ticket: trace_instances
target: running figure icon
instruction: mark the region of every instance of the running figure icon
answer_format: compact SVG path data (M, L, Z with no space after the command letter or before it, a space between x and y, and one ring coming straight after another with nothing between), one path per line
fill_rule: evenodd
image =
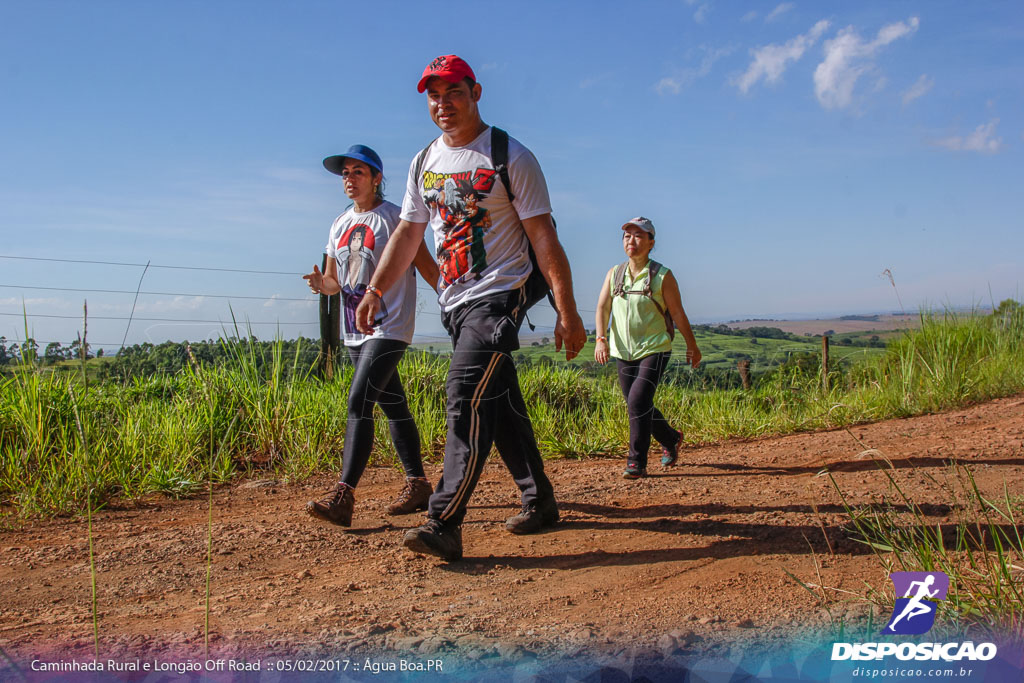
M929 575L922 581L915 581L910 584L910 589L904 597L910 599L901 613L890 623L888 627L890 631L895 632L895 627L898 622L905 617L909 620L917 616L929 613L934 609L931 605L927 605L922 602L926 598L934 598L939 591L938 590L930 591L929 587L934 584L934 575ZM918 587L915 595L911 597L910 593L916 585Z
M897 594L903 596L895 600L893 616L883 632L907 635L923 634L933 626L937 605L935 601L945 599L949 584L948 576L941 572L894 572L890 576Z

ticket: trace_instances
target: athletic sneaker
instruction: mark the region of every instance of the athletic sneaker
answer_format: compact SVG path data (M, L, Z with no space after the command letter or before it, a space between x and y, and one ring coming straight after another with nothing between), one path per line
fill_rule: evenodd
M463 556L463 550L460 526L449 526L434 518L428 518L424 525L410 530L405 534L403 541L405 547L415 552L434 555L450 562L461 560Z
M646 468L635 462L627 462L627 465L622 475L624 479L636 479L647 476Z
M553 497L541 502L535 501L523 504L521 512L506 521L506 528L510 533L522 535L536 533L545 528L554 526L559 520L559 514L555 500Z
M388 513L392 515L403 515L427 509L429 499L433 490L426 478L416 478L408 477L403 489L388 508Z
M340 481L319 500L307 502L306 512L313 517L332 524L349 527L351 523L354 506L354 489Z
M663 447L662 450L663 454L661 460L661 465L664 467L668 467L675 464L678 458L678 452L683 442L683 436L681 432L677 432L678 436L678 440L672 448Z

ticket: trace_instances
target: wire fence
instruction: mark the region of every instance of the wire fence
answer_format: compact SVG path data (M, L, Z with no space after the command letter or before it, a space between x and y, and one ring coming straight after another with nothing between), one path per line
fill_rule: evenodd
M0 289L27 291L125 295L138 296L251 301L303 303L316 304L319 297L285 297L277 295L237 294L209 291L188 292L141 290L141 282L148 270L160 270L223 273L299 278L306 273L272 270L231 268L177 264L143 263L116 261L8 255L0 255L0 260L30 262L71 264L91 266L135 268L144 269L137 290L90 287L68 287L34 284L0 283ZM105 315L89 314L88 321L126 322L128 327L133 322L141 322L186 325L231 325L234 321L206 318L135 316L133 302L131 315ZM81 315L31 312L24 307L19 311L0 311L0 316L30 320L83 320ZM276 320L244 320L245 325L295 327L319 325L319 320L287 321ZM449 342L449 336L415 333L414 343ZM90 347L103 348L123 348L125 344L124 340L119 343L88 342ZM424 305L417 305L417 314L441 318L440 310L427 310ZM416 289L432 298L436 296L434 290L418 280ZM553 315L555 310L545 300L534 307ZM33 337L34 341L41 346L52 343L65 343L67 340L41 340ZM595 312L591 310L578 309L581 314Z

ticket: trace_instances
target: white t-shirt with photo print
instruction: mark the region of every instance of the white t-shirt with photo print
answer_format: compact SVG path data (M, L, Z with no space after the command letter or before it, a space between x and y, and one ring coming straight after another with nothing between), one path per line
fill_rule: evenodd
M362 335L355 326L355 310L363 296L379 262L384 249L399 221L399 206L385 201L370 211L359 213L351 208L337 218L332 225L326 249L328 257L336 260L338 281L341 286L342 317L341 332L345 346L357 346L370 339L391 339L411 343L415 325L416 293L415 269L411 266L405 275L384 294L381 309L374 323L375 329L373 335Z

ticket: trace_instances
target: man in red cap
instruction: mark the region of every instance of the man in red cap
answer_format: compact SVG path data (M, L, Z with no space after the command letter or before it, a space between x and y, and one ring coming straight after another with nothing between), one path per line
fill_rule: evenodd
M461 526L469 499L492 445L496 446L522 493L522 511L505 522L510 533L531 534L554 525L559 517L551 483L546 476L510 353L519 348L518 331L532 297L527 290L533 287L531 249L553 296L557 314L554 335L557 350L565 345L567 361L577 355L587 338L575 304L570 267L555 230L546 183L535 156L519 142L483 123L478 107L482 89L469 65L456 55L444 55L433 60L424 71L417 88L427 94L429 116L443 133L412 161L398 229L394 232L355 315L358 328L367 333L380 305L380 297L411 264L427 224L432 228L437 257L450 268L440 284L439 300L444 325L452 337L453 351L447 382L447 436L443 474L430 500L427 523L405 534L406 547L453 561L463 557ZM508 145L504 168L496 168L494 149ZM478 229L463 229L470 220Z

